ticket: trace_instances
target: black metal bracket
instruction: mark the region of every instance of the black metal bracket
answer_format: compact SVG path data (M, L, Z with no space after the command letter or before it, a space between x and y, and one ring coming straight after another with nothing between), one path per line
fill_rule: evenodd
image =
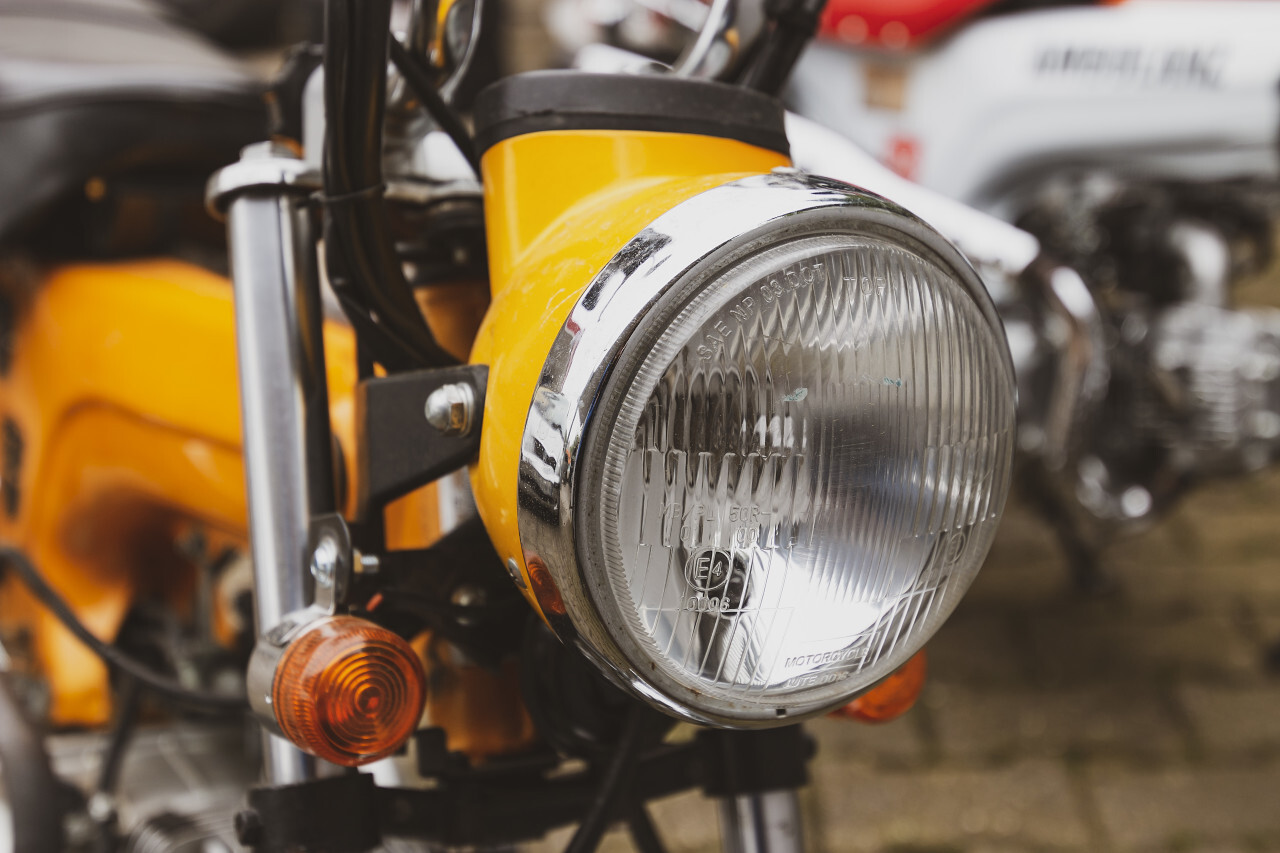
M596 768L547 777L537 755L511 761L505 774L502 761L470 770L459 755L452 764L437 757L427 763L441 769L436 789L380 789L382 830L387 835L425 839L448 846L509 844L538 839L549 831L581 820L597 795L600 778ZM700 787L708 796L722 797L798 788L808 783L806 764L815 752L813 742L799 726L752 732L703 730L692 743L660 745L640 755L629 774L629 793L610 820L624 820L639 804ZM419 737L420 762L429 737L429 729Z
M382 831L387 835L428 840L447 846L493 846L536 840L554 829L580 821L598 794L600 775L594 768L548 778L525 760L516 762L513 773L495 773L482 767L444 777L436 789L380 789ZM629 796L610 818L623 820L638 802L658 799L700 786L699 756L696 744L663 745L639 757L631 776Z
M601 783L598 765L565 774L558 757L549 751L495 760L472 768L463 755L446 752L442 731L427 729L417 735L420 769L436 783L430 789L376 788L368 775L349 776L275 789L259 788L250 792L250 808L236 819L242 841L260 853L304 852L353 853L374 847L381 836L419 839L447 846L496 846L536 840L552 830L580 821L592 806ZM805 766L814 753L813 742L798 726L755 732L702 730L693 742L659 745L641 753L629 773L628 797L617 804L609 822L628 819L640 804L701 787L709 796L722 797L801 787L808 782Z
M331 611L336 607L346 604L352 582L354 553L351 533L343 517L337 513L327 513L312 518L309 531L308 550L309 567L314 583L314 600L316 604Z
M780 728L750 731L704 730L699 733L697 742L702 752L702 765L704 769L703 787L706 794L715 797L724 797L757 794L775 790L796 789L808 784L807 764L816 752L814 741L797 725Z
M488 373L486 365L465 366L420 370L364 380L356 389L357 453L360 476L356 518L364 520L389 502L465 465L478 452ZM426 414L427 399L434 391L452 384L464 384L470 387L474 400L469 429L462 435L447 435L429 423Z
M382 552L376 574L356 574L350 598L351 603L370 601L377 593L379 604L369 616L386 627L405 636L414 636L426 627L466 652L477 663L495 667L518 649L528 606L511 582L479 518L471 518L426 549Z
M235 827L239 842L257 853L363 853L381 844L380 822L378 816L380 792L371 776L353 772L341 776L288 786L251 788L248 794L248 808L236 814Z

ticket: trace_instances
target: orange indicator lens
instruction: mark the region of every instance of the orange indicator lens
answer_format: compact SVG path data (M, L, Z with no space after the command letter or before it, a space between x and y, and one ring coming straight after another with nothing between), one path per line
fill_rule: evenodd
M323 759L345 766L356 766L382 758L394 752L416 729L425 703L425 678L420 662L408 643L397 635L368 621L349 616L336 616L323 619L289 644L278 664L272 690L272 702L278 724L286 737L303 749Z
M902 715L914 705L924 684L927 670L926 650L922 649L904 664L872 688L833 713L831 715L871 723L888 722Z

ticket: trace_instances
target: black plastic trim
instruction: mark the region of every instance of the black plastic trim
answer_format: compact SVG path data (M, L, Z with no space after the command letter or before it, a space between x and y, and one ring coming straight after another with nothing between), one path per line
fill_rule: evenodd
M571 71L540 71L506 77L482 91L477 98L474 113L477 149L482 153L503 140L530 133L558 130L634 130L693 134L730 139L789 155L789 147L784 124L784 110L779 100L759 92L716 82L663 76L599 74Z

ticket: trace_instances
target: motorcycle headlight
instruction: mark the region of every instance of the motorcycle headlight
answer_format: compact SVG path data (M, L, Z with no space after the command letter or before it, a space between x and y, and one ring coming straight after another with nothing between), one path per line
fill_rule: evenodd
M613 676L656 704L694 721L730 726L778 725L840 705L904 663L947 618L986 557L1009 487L1014 421L1013 372L1001 328L979 279L957 252L926 225L891 203L839 183L782 170L716 187L676 206L627 244L593 280L567 314L533 391L519 460L517 519L525 566L545 614L566 617L579 644Z

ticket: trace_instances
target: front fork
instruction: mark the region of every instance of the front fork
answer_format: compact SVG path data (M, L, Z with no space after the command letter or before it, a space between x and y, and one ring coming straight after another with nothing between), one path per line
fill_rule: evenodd
M705 745L704 759L705 791L718 800L722 848L726 853L801 853L804 848L798 789L808 783L808 762L814 754L814 743L797 725L785 728L757 731L705 731L700 736Z
M312 583L306 573L310 519L335 510L336 497L322 331L322 314L312 215L306 198L316 183L306 164L268 141L246 148L240 161L217 174L209 187L210 204L226 214L233 283L243 442L254 581L256 633L261 636L279 624L285 615L310 605ZM278 735L264 732L265 782L273 786L296 784L315 777L317 760Z

